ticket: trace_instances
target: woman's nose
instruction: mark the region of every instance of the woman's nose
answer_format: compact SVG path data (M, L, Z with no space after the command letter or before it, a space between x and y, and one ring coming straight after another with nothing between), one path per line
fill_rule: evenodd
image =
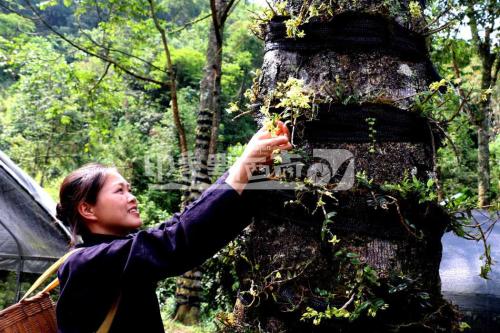
M129 192L129 196L128 201L131 202L136 202L137 204L137 198L133 194Z

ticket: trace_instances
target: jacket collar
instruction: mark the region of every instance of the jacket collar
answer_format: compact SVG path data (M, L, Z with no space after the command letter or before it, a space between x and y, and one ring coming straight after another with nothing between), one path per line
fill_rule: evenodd
M121 239L125 239L129 237L128 235L124 236L111 235L107 234L102 234L89 233L82 235L83 243L84 244L80 244L81 247L86 247L100 244L104 243L108 243L115 240Z

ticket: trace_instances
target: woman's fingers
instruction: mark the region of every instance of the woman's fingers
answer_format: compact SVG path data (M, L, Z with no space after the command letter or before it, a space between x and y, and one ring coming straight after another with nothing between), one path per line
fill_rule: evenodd
M260 139L263 138L267 138L272 136L270 132L267 130L265 126L261 128L260 128L255 135L255 137Z
M260 140L259 144L263 146L270 146L274 147L276 146L283 145L289 142L288 137L284 135L280 135L280 136L268 138L264 138Z
M293 148L292 144L289 142L286 143L286 144L278 146L279 149L282 150L289 150Z
M276 123L277 129L274 134L267 130L265 126L259 129L248 143L241 157L234 165L233 171L228 178L230 180L237 176L230 176L233 174L238 174L238 179L242 179L244 180L239 182L246 184L249 178L249 173L253 172L260 165L267 165L272 163L273 159L273 152L277 150L287 150L293 148L289 141L290 135L288 129L284 123L278 120ZM242 189L241 187L239 191L241 193Z
M259 140L258 144L259 148L255 155L258 156L265 157L267 161L272 160L272 153L278 150L288 150L292 148L292 146L288 140L287 136L281 136L265 139Z
M290 134L288 129L286 125L281 121L277 121L276 124L276 125L278 129L276 134L279 135L283 135L283 134L287 136L287 138L290 138Z

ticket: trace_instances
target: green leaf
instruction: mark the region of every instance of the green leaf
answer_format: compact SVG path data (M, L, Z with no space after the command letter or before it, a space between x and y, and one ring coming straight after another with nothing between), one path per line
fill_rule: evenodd
M373 303L374 306L378 308L382 307L385 303L385 301L383 299L379 298L377 298Z
M58 4L58 0L47 0L49 1L44 1L38 4L38 7L42 10L44 10L50 7L56 6Z
M330 212L326 214L326 218L329 219L332 217L336 216L337 212L335 211L331 211L333 212Z
M63 115L60 120L61 124L66 125L72 124L71 123L71 118L69 116L65 115Z
M419 298L423 299L424 300L428 300L430 299L430 295L426 292L421 292L417 294Z
M351 259L350 261L353 265L357 265L361 264L361 261L359 259L355 258Z
M459 327L459 329L461 332L467 329L471 329L471 327L468 323L464 322L460 322Z

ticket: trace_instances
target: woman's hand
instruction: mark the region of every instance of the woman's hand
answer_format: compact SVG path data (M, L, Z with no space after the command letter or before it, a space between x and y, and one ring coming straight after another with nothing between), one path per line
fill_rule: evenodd
M276 136L273 135L263 127L254 135L248 143L246 148L242 155L230 169L226 182L234 188L237 192L241 194L253 171L260 165L270 164L272 161L272 155L274 150L288 150L292 148L292 146L289 141L289 132L284 122L278 121L277 124Z

